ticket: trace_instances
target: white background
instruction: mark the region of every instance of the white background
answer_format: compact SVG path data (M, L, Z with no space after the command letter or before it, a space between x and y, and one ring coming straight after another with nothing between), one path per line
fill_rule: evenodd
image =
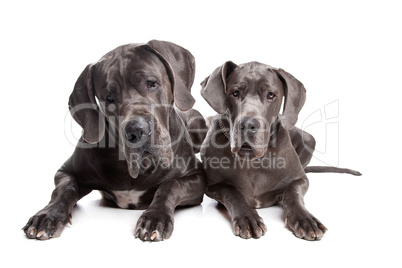
M401 229L400 199L401 177L400 151L401 83L402 67L401 8L395 1L218 1L116 1L97 1L16 1L0 4L1 137L1 249L0 265L10 267L103 267L144 266L207 267L258 266L281 267L353 267L366 265L386 267L401 267L400 253ZM65 118L69 122L67 102L76 79L88 63L94 62L111 49L126 43L145 42L151 39L172 41L190 50L196 58L197 72L193 89L197 107L205 116L214 114L199 94L199 83L217 67L228 60L240 63L256 60L288 71L304 83L308 93L307 101L300 115L298 125L306 127L317 139L318 159L313 160L315 165L325 163L357 169L364 174L360 177L337 174L310 174L310 190L306 196L306 207L329 228L322 241L310 242L298 239L285 227L282 210L278 207L258 210L268 227L268 234L257 240L243 240L233 235L226 214L218 209L215 201L206 198L201 206L176 211L175 229L171 239L158 243L145 243L133 237L134 224L142 212L102 207L98 193L93 193L80 201L73 211L73 225L66 228L61 237L44 242L26 239L21 229L29 218L49 202L55 172L75 149L65 134ZM316 120L320 113L324 121Z

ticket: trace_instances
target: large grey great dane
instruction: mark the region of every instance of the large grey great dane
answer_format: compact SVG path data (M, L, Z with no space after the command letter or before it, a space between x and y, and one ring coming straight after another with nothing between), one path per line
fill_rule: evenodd
M331 167L307 167L315 147L315 141L313 136L295 127L298 118L298 114L305 102L306 92L303 84L286 71L256 62L237 65L229 61L218 68L202 82L201 94L214 110L219 114L212 119L207 136L201 148L201 155L207 179L206 194L215 199L227 208L231 217L233 233L243 238L260 237L268 230L255 209L280 204L285 211L287 224L297 237L309 240L320 240L327 228L305 208L303 198L310 184L305 172L343 172L359 175L356 171ZM284 98L283 114L279 113Z
M169 238L173 230L173 217L176 206L196 205L201 204L206 184L201 164L196 158L193 146L201 143L206 134L195 131L189 133L188 129L205 129L205 122L196 110L190 110L194 103L190 90L194 80L195 70L195 60L191 53L185 49L172 43L154 40L144 44L131 44L118 47L105 55L98 62L88 65L79 77L69 100L69 106L72 117L83 127L83 134L74 153L55 174L55 189L52 194L50 203L31 218L23 229L28 237L42 240L59 236L64 227L70 220L72 209L78 200L93 190L99 190L105 199L113 202L121 208L146 209L138 221L134 233L140 240L157 241Z

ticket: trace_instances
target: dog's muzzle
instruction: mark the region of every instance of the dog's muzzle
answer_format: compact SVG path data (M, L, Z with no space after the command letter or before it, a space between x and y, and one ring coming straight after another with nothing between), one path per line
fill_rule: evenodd
M152 115L148 113L143 113L139 115L132 115L122 123L120 130L121 139L124 145L122 149L128 165L128 170L132 178L137 178L140 174L144 174L147 172L152 172L161 167L167 167L173 162L173 152L171 146L171 142L168 130L162 127Z
M241 159L247 159L251 160L256 159L263 157L266 151L265 141L266 135L263 122L254 117L247 116L241 118L237 123L235 134L234 146L232 147L232 151L235 155Z

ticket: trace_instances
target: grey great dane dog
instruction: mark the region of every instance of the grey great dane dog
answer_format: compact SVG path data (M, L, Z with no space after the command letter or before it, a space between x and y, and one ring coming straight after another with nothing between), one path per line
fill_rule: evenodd
M327 228L305 208L303 198L310 184L305 172L343 172L360 175L357 171L332 167L307 167L311 159L316 144L313 136L295 127L299 112L304 104L306 96L306 91L302 83L286 71L256 62L237 65L229 61L219 67L201 83L201 94L214 110L219 114L211 120L209 130L201 149L201 155L207 179L206 194L226 207L230 215L234 234L244 238L258 238L265 234L267 228L255 209L280 204L285 211L287 224L297 237L309 240L320 240ZM284 98L283 114L280 110Z
M172 43L154 40L144 44L131 44L118 47L105 55L98 62L88 65L79 77L69 100L70 113L83 129L83 134L74 153L55 174L55 186L50 203L31 218L23 229L28 238L43 240L59 236L64 227L70 220L72 209L78 200L93 190L99 190L104 198L115 203L118 207L133 209L146 209L139 219L133 234L142 240L159 241L170 237L173 230L173 217L176 206L199 205L202 201L206 183L201 164L195 157L194 145L200 144L206 135L195 131L189 132L191 128L205 128L205 122L196 110L190 110L194 103L190 91L195 75L195 60L191 53L185 49Z

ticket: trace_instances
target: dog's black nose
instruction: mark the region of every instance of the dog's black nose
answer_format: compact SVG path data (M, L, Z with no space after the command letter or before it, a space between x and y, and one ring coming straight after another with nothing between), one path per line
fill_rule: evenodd
M150 122L145 119L141 117L139 117L134 120L127 122L124 128L124 132L126 140L132 143L137 143L145 139L146 140L151 133L151 131Z
M259 131L260 124L257 119L250 117L245 117L240 120L239 125L242 132L247 132L253 134L257 133L258 129Z

